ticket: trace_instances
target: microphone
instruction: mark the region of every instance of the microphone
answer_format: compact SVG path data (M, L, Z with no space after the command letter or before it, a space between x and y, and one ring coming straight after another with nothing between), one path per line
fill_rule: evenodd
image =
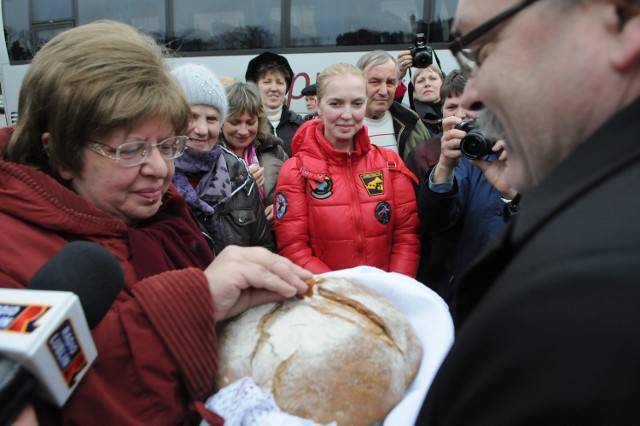
M87 322L91 329L95 328L111 307L124 284L124 274L120 264L113 254L98 244L85 241L76 241L67 244L36 272L27 285L27 289L34 290L45 290L66 291L74 293L78 296Z
M0 378L0 424L7 424L17 416L36 391L58 406L62 406L66 401L97 356L97 352L89 329L97 326L112 305L124 285L124 273L117 259L109 251L94 243L78 241L67 244L37 271L27 285L27 290L0 289Z

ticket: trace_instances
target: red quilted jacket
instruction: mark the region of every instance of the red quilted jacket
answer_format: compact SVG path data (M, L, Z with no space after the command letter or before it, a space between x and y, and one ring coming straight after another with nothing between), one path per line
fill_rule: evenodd
M414 192L411 181L415 178L396 153L371 144L365 126L356 134L355 150L351 152L337 151L324 136L324 125L321 120L312 120L305 123L295 135L292 143L293 157L285 162L279 174L274 202L276 210L275 228L279 253L315 273L319 273L364 265L374 266L385 271L398 272L414 278L418 267L420 247L419 236L419 223Z
M199 268L193 267L160 273L141 280L137 278L128 230L124 222L100 210L49 176L31 167L4 160L4 149L13 129L3 127L0 131L0 249L0 288L24 288L37 270L70 240L90 240L105 247L119 259L125 275L124 287L109 312L91 332L99 353L97 358L62 409L57 408L39 399L34 400L40 425L175 425L188 424L197 419L196 412L207 417L211 425L222 425L222 419L205 410L201 403L213 392L217 370L217 345L214 324L213 302L206 277ZM192 220L176 188L171 187L163 200L163 208L175 210L175 219Z

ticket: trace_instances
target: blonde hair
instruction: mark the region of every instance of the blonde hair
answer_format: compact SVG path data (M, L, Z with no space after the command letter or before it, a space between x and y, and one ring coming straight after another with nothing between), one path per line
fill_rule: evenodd
M423 68L418 68L413 74L411 78L411 81L414 86L419 75L423 73L423 72L427 70L435 72L439 76L441 81L444 81L444 77L442 72L440 68L434 63L433 63L427 67Z
M257 138L263 138L270 134L270 129L267 114L261 99L259 90L256 84L252 82L233 81L225 86L227 97L229 104L229 109L227 119L247 113L251 116L258 117L259 124Z
M361 78L364 84L364 87L366 87L367 81L363 71L359 68L349 63L337 63L329 66L322 71L318 76L316 81L317 87L317 96L318 104L320 103L324 95L327 86L331 78L338 75L350 74ZM365 90L366 95L366 89Z
M150 118L161 118L170 121L177 135L186 132L191 114L189 105L180 86L172 77L164 59L167 52L151 38L128 25L113 21L98 21L62 32L51 40L35 55L24 79L19 96L19 120L8 146L8 157L14 161L54 172L59 165L75 173L83 170L82 149L87 140L100 137L115 129L122 128L128 131ZM49 143L44 148L41 136L46 132L50 132Z

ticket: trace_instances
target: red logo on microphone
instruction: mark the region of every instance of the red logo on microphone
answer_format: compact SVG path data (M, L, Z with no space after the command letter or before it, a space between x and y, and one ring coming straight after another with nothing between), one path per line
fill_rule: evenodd
M38 322L43 315L49 310L51 306L43 305L24 305L0 303L0 330L21 333L33 333L39 326Z

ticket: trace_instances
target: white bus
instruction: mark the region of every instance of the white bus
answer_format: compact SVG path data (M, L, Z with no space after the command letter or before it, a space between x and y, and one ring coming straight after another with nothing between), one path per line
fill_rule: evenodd
M355 63L362 54L373 49L384 49L393 54L414 44L416 33L424 33L428 44L435 49L445 72L455 67L455 62L445 47L450 38L450 28L458 1L454 0L0 0L1 10L0 21L3 31L0 35L0 82L7 123L14 124L17 120L18 96L21 83L32 57L45 42L64 30L99 19L112 19L128 23L153 36L157 41L170 47L176 53L171 65L187 61L197 62L208 67L218 75L243 80L249 60L265 50L285 55L295 73L287 104L299 113L305 111L300 91L315 80L316 75L329 64L337 62Z

